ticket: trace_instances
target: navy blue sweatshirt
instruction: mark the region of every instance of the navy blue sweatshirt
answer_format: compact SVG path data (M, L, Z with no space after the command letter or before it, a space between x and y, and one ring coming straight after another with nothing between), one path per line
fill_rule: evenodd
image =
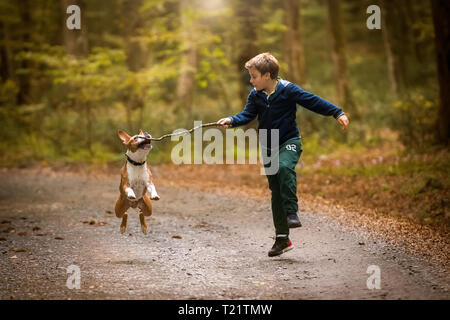
M296 85L288 81L281 79L277 79L279 81L274 93L269 96L263 91L258 91L254 88L250 93L243 111L231 117L232 121L232 127L238 127L249 123L257 117L259 124L258 129L268 129L268 136L267 147L270 148L270 129L279 129L279 143L280 147L284 142L294 138L300 138L299 130L296 123L296 113L297 109L296 105L298 104L312 111L325 116L332 116L336 119L344 113L342 109L327 101L317 96L302 89Z

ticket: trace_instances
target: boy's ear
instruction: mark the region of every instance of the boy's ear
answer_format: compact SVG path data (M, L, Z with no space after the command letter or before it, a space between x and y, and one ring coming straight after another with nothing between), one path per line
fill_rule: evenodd
M121 140L122 140L123 144L127 144L129 141L131 137L125 132L121 130L119 130L118 135Z

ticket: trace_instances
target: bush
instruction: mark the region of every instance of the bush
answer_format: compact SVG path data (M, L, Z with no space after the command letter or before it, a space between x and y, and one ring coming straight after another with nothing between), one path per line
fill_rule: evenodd
M406 146L415 149L423 149L428 145L433 143L435 138L435 125L438 115L438 106L439 104L437 99L429 99L420 94L417 94L394 102L393 106L395 110L395 115L393 118L393 127L400 131L400 141Z

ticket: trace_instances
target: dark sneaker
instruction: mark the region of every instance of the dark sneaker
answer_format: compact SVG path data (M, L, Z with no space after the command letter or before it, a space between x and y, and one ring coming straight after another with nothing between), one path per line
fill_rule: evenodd
M287 216L288 227L291 228L295 228L300 227L302 226L300 221L299 220L297 213L288 213Z
M268 256L270 257L277 256L294 248L292 243L288 237L277 237L275 242L271 250L269 251Z

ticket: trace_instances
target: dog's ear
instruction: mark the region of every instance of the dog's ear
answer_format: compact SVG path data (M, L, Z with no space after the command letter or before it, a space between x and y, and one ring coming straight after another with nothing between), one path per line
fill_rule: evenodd
M130 138L130 136L125 132L121 130L119 130L118 135L121 140L122 140L123 144L127 144L129 142Z
M143 133L142 129L140 129L139 135L144 135L144 131Z

